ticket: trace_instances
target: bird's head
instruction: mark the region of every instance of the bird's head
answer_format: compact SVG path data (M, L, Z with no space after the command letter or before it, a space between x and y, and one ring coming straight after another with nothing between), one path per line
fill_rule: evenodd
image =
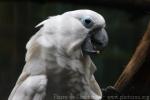
M64 20L63 21L65 29L68 31L63 39L65 39L66 36L72 40L67 42L72 44L70 44L70 49L68 50L78 49L76 48L81 48L83 52L83 53L88 54L95 54L101 52L106 46L108 42L108 38L107 34L105 30L105 26L106 24L104 18L99 14L93 11L89 10L78 10L74 11L71 11L63 14L62 16L64 16Z
M105 30L105 21L103 17L99 14L91 10L76 10L74 11L70 11L57 16L51 17L48 19L39 24L38 26L43 25L43 30L46 31L42 33L44 33L50 34L46 36L51 36L51 42L53 39L53 44L60 50L66 51L66 53L71 54L75 51L81 51L85 54L95 54L100 52L104 49L108 42L108 38L107 34Z

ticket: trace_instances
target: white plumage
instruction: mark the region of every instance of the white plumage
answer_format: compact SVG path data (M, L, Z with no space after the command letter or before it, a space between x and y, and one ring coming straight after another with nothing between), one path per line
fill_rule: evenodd
M65 13L61 15L53 16L44 21L37 25L37 27L42 26L40 30L30 39L26 46L27 50L26 57L26 63L20 76L17 82L8 99L9 100L56 100L61 98L65 98L62 100L70 100L74 99L75 100L83 99L101 100L102 94L100 88L95 79L93 74L96 69L95 65L93 64L87 52L89 52L93 53L95 51L100 50L100 48L96 48L92 39L89 39L94 35L89 36L89 34L95 34L105 28L105 21L103 17L99 14L93 11L89 10L77 10L75 11L70 11ZM107 34L102 33L94 37L98 42L101 41L101 47L104 47L108 41ZM89 41L89 44L84 42ZM94 45L91 50L91 45ZM84 51L88 51L86 52L84 54Z

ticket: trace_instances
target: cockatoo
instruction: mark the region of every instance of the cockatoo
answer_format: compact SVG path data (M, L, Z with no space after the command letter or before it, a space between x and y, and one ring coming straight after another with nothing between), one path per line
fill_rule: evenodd
M92 54L97 54L101 52L108 42L108 38L107 34L105 30L105 21L103 17L98 13L91 10L85 9L80 10L69 11L57 16L52 16L47 19L36 26L41 28L36 34L31 37L26 46L27 51L25 59L26 63L20 76L8 99L9 100L78 100L82 99L89 100L100 100L102 97L102 93L100 88L94 77L93 73L95 72L96 68L89 55Z

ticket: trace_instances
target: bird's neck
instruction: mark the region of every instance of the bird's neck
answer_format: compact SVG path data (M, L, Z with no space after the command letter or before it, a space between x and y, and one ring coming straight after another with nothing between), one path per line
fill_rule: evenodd
M49 54L49 56L47 54L45 55L49 57L45 57L44 60L45 62L46 60L48 64L49 63L50 66L47 67L50 68L48 67L52 68L53 66L57 66L59 68L69 69L74 71L78 71L77 70L82 72L83 74L83 72L88 64L89 64L88 62L90 61L91 64L90 57L86 55L83 55L81 51L79 50L74 52L73 53L68 55L68 54L65 53L67 52L63 52L57 51L54 53Z
M27 68L29 69L27 70L33 70L29 73L34 74L49 73L49 71L56 70L54 71L59 71L61 69L65 69L76 72L86 74L89 76L91 68L91 64L92 62L89 56L87 55L83 55L81 51L81 50L76 51L74 52L70 55L67 54L61 50L61 51L56 50L58 49L50 49L52 50L47 49L41 50L43 49L39 50L41 49L36 49L34 53L36 53L37 54L33 54L31 55L36 55L34 58L34 56L28 61L27 61L26 65L31 66Z

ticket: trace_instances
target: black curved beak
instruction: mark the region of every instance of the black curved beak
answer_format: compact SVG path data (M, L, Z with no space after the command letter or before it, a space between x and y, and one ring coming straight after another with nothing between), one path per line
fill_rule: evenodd
M88 35L86 39L84 41L82 45L82 50L84 54L97 54L101 52L102 50L103 52L103 49L107 46L108 42L108 38L107 33L105 30L106 29L102 29L100 30L94 31L89 34L91 35Z

